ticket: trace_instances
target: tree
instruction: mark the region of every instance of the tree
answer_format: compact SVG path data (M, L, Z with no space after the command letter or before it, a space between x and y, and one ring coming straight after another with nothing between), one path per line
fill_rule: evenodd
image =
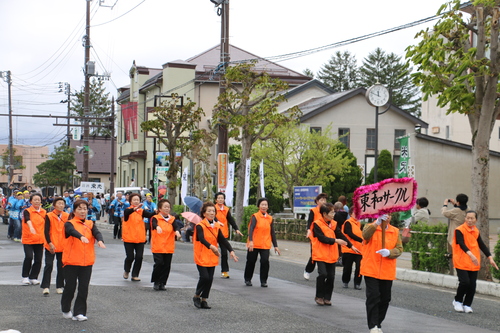
M317 132L311 132L307 126L298 127L295 123L291 123L276 130L272 138L256 146L252 154L258 160L264 159L266 183L270 185L280 195L286 192L290 205L293 209L294 186L323 185L336 181L333 173L340 174L349 165L351 159L343 155L344 152L338 140L332 139L328 127L323 133Z
M253 144L258 140L265 141L272 137L276 129L290 122L296 121L300 111L296 106L283 113L278 112L277 108L280 102L284 101L284 95L280 93L288 88L288 84L280 79L273 79L265 72L257 72L253 70L254 63L244 63L227 68L224 79L225 92L219 95L218 102L214 107L213 122L227 127L229 137L241 142L241 159L236 174L238 178L235 215L236 221L241 222L243 211L243 200L245 163L246 159L250 157Z
M372 52L363 60L363 64L360 69L361 78L360 82L363 87L368 88L376 83L380 83L386 86L391 92L391 104L395 105L415 116L420 116L421 103L419 89L411 82L411 74L412 68L401 59L401 57L393 53L387 54L381 48L377 48Z
M104 119L95 119L89 120L89 130L90 135L101 136L110 136L112 131L109 127L110 119L108 118L112 116L111 105L111 101L109 97L110 93L105 93L104 82L103 80L92 78L90 82L90 107L88 116L93 117L99 117ZM71 116L76 117L82 117L85 115L84 110L84 86L80 92L75 92L71 101ZM97 126L109 126L107 127L95 127ZM83 122L79 120L81 124Z
M416 35L423 39L416 45L408 47L407 56L417 67L417 71L412 75L414 83L421 87L425 101L431 96L436 96L438 106L447 109L447 113L460 113L468 117L472 135L472 161L471 180L472 186L471 205L477 211L478 219L477 225L483 239L489 240L489 143L492 131L500 109L500 88L498 84L500 75L499 38L500 0L477 0L463 8L459 0L452 0L442 5L437 13L443 17L430 29L423 30ZM486 260L483 256L480 277L490 279L492 275L487 268Z
M20 170L27 168L26 167L23 163L23 158L21 155L15 156L17 150L13 147L12 152L13 157L12 166L10 166L9 167L9 163L10 149L7 147L3 152L1 156L2 162L1 160L0 173L2 175L9 175L10 172L13 172L10 174L14 176L15 170L21 169ZM10 183L15 183L14 178L13 176ZM12 167L11 171L10 169Z
M377 160L377 183L385 179L392 178L394 177L394 165L390 151L384 149L380 153ZM374 184L374 168L372 168L364 184Z
M141 129L144 131L150 131L156 136L159 142L165 146L168 153L169 169L166 173L168 184L168 198L173 199L177 197L177 188L179 184L178 175L181 165L182 159L176 158L176 153L180 152L182 156L187 156L193 159L198 159L206 162L208 154L204 147L211 146L214 140L213 134L204 129L199 129L198 125L204 115L204 111L200 108L196 108L196 103L187 98L185 102L181 103L181 97L172 93L172 98L163 102L161 106L156 108L153 113L152 119L141 123ZM196 160L193 164L197 164Z
M330 59L327 63L323 65L317 75L318 79L331 88L338 92L358 88L360 81L360 74L355 56L348 51L341 52L337 51Z
M303 74L312 78L316 77L315 76L314 72L308 68L307 68L303 70Z
M76 169L75 160L75 149L68 147L66 144L62 143L57 148L56 146L53 153L49 154L49 159L37 166L38 172L33 175L34 184L40 187L55 186L59 186L68 188L72 186L73 180L73 173Z

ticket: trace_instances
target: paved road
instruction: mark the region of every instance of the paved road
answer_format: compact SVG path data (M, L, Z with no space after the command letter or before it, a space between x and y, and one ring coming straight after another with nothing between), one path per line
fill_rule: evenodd
M112 239L110 231L101 227L108 249L96 249L97 259L94 267L88 302L88 322L75 322L63 319L60 310L60 296L54 293L44 298L38 286L20 286L20 275L23 256L22 246L5 239L6 226L0 224L0 329L14 328L24 333L37 332L211 332L317 332L321 331L338 332L367 332L364 308L364 291L340 288L340 268L337 273L332 307L317 307L314 301L315 280L307 281L302 278L304 259L292 247L293 243L282 242L283 257L271 257L271 268L268 288L261 288L258 283L258 275L254 277L254 287L246 287L243 283L245 252L237 251L241 262L231 264L230 279L215 279L209 301L212 310L200 310L193 307L192 298L198 274L192 258L192 244L178 243L166 292L154 292L149 281L153 263L148 246L141 274L142 281L137 283L122 279L124 252L122 243ZM478 296L472 305L475 311L472 315L452 312L451 301L455 291L399 281L395 281L393 288L393 298L384 327L384 332L499 332L500 328L497 320L500 300L494 297Z

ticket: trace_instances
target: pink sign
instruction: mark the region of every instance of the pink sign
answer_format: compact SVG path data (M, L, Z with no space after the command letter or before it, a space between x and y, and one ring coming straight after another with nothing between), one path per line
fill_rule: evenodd
M396 179L386 179L378 183L359 187L355 190L353 198L354 211L358 219L369 218L375 218L381 215L399 211L405 211L410 209L414 206L416 201L417 185L416 181L412 178L407 177Z

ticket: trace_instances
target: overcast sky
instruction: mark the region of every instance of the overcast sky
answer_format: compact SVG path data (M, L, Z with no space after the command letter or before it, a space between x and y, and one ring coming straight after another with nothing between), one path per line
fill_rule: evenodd
M12 97L14 114L43 114L66 115L66 105L59 102L66 97L58 92L58 82L69 82L72 91L81 90L84 82L83 71L84 53L82 38L84 31L86 0L0 0L0 71L12 71ZM128 72L134 59L138 65L159 68L166 62L180 59L185 60L220 43L220 19L210 0L100 0L92 0L91 5L91 60L95 61L99 74L110 73L112 78L106 85L109 92L116 97L116 88L129 84ZM406 24L435 15L442 1L430 0L411 1L393 0L361 0L353 1L325 0L270 0L266 1L230 0L230 43L261 57L269 57L323 46ZM356 55L359 62L377 47L404 57L406 47L414 42L415 33L436 22L429 23L349 45L278 63L299 72L307 68L317 72L334 52L347 50ZM54 119L14 118L14 144L43 145L52 146L64 138L66 128L53 126ZM7 84L0 79L0 114L8 113ZM8 143L8 117L2 116L0 120L0 143Z

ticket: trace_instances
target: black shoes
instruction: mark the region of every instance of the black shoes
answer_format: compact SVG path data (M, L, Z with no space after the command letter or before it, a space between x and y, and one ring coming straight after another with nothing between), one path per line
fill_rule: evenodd
M155 282L153 287L155 291L156 290L159 291L160 289L160 284L156 282Z
M201 298L196 296L194 297L193 298L194 306L198 308L201 308Z
M201 308L204 309L211 309L211 308L207 303L207 301L201 301Z
M348 287L348 283L343 283L343 288L347 289Z
M268 287L267 283L263 282L265 283L261 283L261 287L266 288Z
M159 290L166 291L166 285L162 283L160 283L159 286Z
M355 284L354 289L358 290L362 290L361 286L360 285L356 285Z
M252 285L251 281L245 281L245 285L248 286L252 286Z

